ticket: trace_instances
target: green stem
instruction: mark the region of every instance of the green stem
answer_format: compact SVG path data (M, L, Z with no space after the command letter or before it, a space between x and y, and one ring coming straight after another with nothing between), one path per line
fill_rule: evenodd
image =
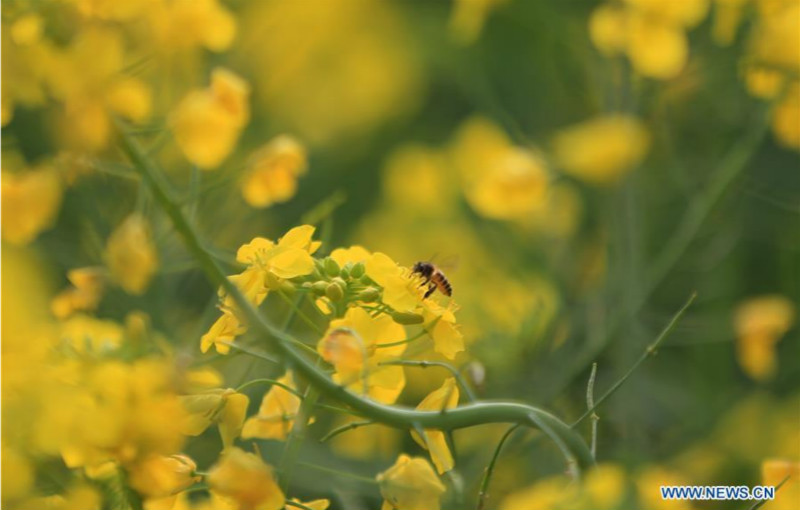
M340 434L363 426L372 425L376 423L368 419L363 421L357 421L348 423L344 425L338 427L332 430L320 439L320 442L326 442Z
M689 308L696 298L697 294L693 293L682 307L674 316L657 338L649 345L637 360L621 378L615 382L609 390L605 393L582 415L570 426L575 427L585 419L594 414L595 410L621 386L646 359L654 354L659 346L669 335L673 330L685 312Z
M587 386L587 395L586 393L587 408L592 410L595 406L594 399L594 386L596 378L597 368L597 364L596 362L592 364L592 368ZM591 434L590 449L593 457L596 461L597 431L599 417L595 411L590 416L592 421L591 426Z
M146 156L137 142L125 133L118 124L121 146L152 190L155 199L171 220L176 230L183 239L189 252L197 259L201 268L212 285L221 287L234 301L254 330L270 340L272 347L283 355L303 377L322 393L349 406L366 417L397 428L407 429L415 424L434 429L451 430L489 423L507 422L536 426L547 425L571 453L569 460L576 459L579 467L585 469L593 464L591 453L582 438L556 417L546 411L529 405L512 402L488 402L474 403L443 412L418 410L397 406L389 406L359 396L336 383L292 346L292 337L275 326L259 313L226 276L216 261L208 255L197 234L176 203L169 185L159 168Z
M251 386L261 384L266 384L274 386L278 386L300 398L303 398L303 395L295 389L279 381L273 379L263 378L255 379L242 384L235 391L238 393L240 393L245 389Z
M484 508L488 494L488 489L491 478L502 449L507 441L515 431L519 428L520 424L515 424L508 429L501 438L485 471L481 483L476 510L481 510Z

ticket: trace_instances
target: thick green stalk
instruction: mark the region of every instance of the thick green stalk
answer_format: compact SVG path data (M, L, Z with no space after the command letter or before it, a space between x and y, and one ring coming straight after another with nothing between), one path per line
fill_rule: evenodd
M155 199L171 220L177 232L183 239L190 253L195 257L211 284L222 288L235 302L244 315L249 327L270 339L271 346L288 360L298 372L323 394L353 408L359 414L385 424L404 429L419 427L430 429L450 430L490 423L518 423L528 426L545 427L550 435L558 439L559 446L565 451L568 464L575 465L583 471L594 463L589 449L581 437L555 416L541 409L525 404L510 402L488 402L474 403L443 412L439 411L419 411L405 407L384 405L361 397L338 385L293 347L293 338L266 320L228 279L220 266L207 252L194 229L189 223L174 198L169 184L160 170L145 154L140 145L118 126L121 146L152 191Z

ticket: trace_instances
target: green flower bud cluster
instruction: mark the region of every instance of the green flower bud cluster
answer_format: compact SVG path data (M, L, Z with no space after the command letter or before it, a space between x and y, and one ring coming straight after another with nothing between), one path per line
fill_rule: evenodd
M367 276L363 262L354 263L350 261L342 266L329 256L314 260L314 272L305 278L302 287L309 290L317 297L325 297L333 303L346 303L355 301L367 303L372 303L380 301L381 295L381 288Z

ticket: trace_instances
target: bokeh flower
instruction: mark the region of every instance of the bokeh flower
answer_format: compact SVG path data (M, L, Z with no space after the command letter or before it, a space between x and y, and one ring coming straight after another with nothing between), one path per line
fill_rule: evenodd
M145 292L158 267L158 257L149 226L145 219L138 212L128 216L109 236L106 247L106 263L113 279L129 294L140 295Z
M152 455L141 460L127 469L128 482L145 500L145 504L149 509L162 505L169 509L177 498L177 493L202 479L195 472L197 468L196 464L190 457L180 454L166 456L162 455Z
M210 88L204 89L197 89L190 92L183 98L172 113L170 121L177 142L186 157L191 163L204 170L215 169L232 152L244 127L249 119L250 111L249 103L250 87L242 78L227 69L217 68L212 72Z
M487 119L473 118L465 123L459 130L452 148L452 157L461 177L465 197L469 203L478 213L492 219L517 220L532 216L544 203L549 183L549 176L543 158L531 149L513 145L505 133Z
M108 276L103 267L84 267L70 270L67 274L67 278L72 285L54 297L51 303L51 309L57 318L64 319L78 311L94 311L102 298Z
M4 160L3 170L1 175L2 205L2 237L4 241L20 245L33 241L40 233L53 225L58 214L62 200L62 184L56 170L48 165L41 165L16 172L8 171Z
M763 485L776 487L775 499L767 502L764 506L765 510L790 510L796 506L797 501L800 501L800 459L795 457L795 460L781 459L768 459L763 462L761 468L762 477L761 482Z
M795 308L791 301L782 296L762 296L747 300L738 307L735 313L734 322L737 338L737 358L741 367L748 376L759 381L768 379L773 375L777 367L776 344L791 327L795 319Z
M568 173L594 184L614 184L629 170L642 161L649 147L649 134L640 121L634 117L623 115L608 115L588 120L574 126L565 129L556 135L553 143L554 155L560 166Z
M295 139L287 135L282 135L275 138L251 155L249 172L242 183L242 194L246 202L253 207L264 208L276 203L286 202L293 197L296 191L298 178L306 172L307 166L307 158L305 148Z

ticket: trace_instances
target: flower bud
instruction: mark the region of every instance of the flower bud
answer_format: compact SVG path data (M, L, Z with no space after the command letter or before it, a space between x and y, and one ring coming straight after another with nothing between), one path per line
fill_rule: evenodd
M324 267L326 274L330 276L330 277L334 277L339 276L341 269L337 262L331 258L325 258L324 261Z
M394 321L399 324L408 325L420 324L424 321L424 317L422 315L411 312L393 312L391 315Z
M365 265L361 262L357 262L359 263L354 264L350 270L350 277L354 279L358 279L365 275Z
M324 281L319 281L312 284L312 290L315 294L320 295L320 296L325 294L326 292L326 288L328 287L329 283Z
M333 302L338 302L344 298L344 292L343 287L336 282L332 282L328 284L325 290L325 295Z
M373 287L369 287L361 291L358 295L358 300L365 302L373 302L378 300L380 296L380 292L377 288Z

